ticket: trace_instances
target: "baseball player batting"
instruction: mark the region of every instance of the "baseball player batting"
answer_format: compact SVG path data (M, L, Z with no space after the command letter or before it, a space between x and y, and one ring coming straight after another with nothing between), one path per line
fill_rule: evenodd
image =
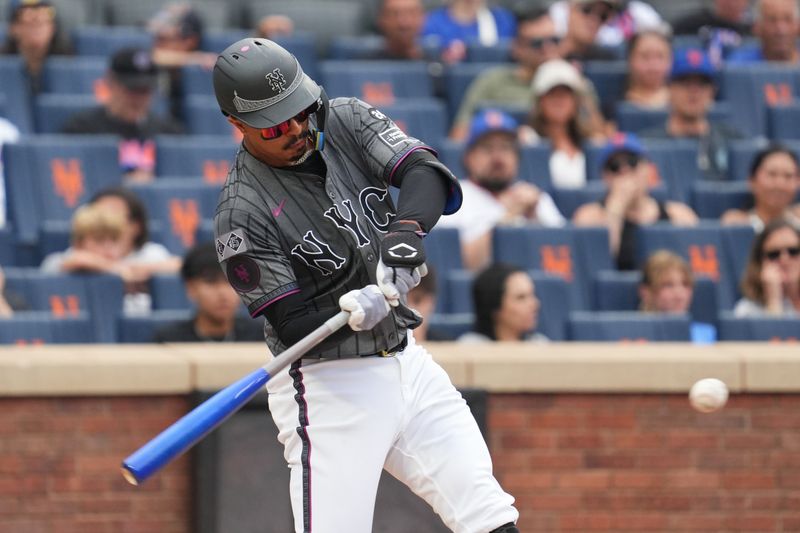
M267 383L270 407L291 473L289 486L296 533L371 533L377 486L383 468L428 502L451 530L466 533L513 533L518 516L513 497L504 492L492 474L491 458L477 425L461 395L423 347L415 343L412 332L422 318L404 304L407 292L419 282L425 259L423 239L442 215L457 211L462 197L457 180L424 143L403 133L384 113L355 98L329 99L322 88L306 75L294 56L270 40L247 38L232 45L218 57L213 74L215 94L222 111L244 138L220 197L215 217L217 255L230 284L238 291L253 317L264 315L266 340L272 353L277 355L341 311L349 312L349 328L340 329ZM388 187L399 187L397 207L390 196Z

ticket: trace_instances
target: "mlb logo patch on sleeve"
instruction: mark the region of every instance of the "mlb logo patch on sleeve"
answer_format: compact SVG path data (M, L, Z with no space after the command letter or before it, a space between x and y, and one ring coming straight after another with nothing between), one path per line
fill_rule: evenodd
M242 253L250 249L244 230L240 229L236 229L218 237L215 244L219 262Z

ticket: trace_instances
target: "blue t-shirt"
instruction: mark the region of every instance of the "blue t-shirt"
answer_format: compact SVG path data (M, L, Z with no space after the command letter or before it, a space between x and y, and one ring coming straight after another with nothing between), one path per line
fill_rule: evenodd
M692 322L690 325L690 332L691 342L697 344L710 344L716 342L717 338L717 332L714 325L706 323Z
M732 51L730 54L725 60L726 63L731 64L740 64L747 63L760 62L765 61L761 48L757 46L745 46Z
M428 12L422 32L423 37L435 36L440 39L441 45L446 46L452 42L458 40L468 43L473 42L478 42L478 24L476 20L466 25L454 20L446 7L441 7ZM516 36L516 21L512 12L505 8L495 6L489 8L494 19L499 40L510 39Z

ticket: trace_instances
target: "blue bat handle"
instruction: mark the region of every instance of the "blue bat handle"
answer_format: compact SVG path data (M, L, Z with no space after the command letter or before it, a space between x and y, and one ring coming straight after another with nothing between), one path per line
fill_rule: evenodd
M135 485L142 482L172 459L186 451L244 405L263 387L270 377L265 369L259 368L219 392L175 423L123 461L123 474L128 481Z

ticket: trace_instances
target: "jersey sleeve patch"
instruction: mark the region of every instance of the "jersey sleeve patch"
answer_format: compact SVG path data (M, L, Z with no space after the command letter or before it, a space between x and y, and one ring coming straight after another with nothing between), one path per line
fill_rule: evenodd
M246 293L251 291L259 287L261 275L260 270L255 260L247 256L237 256L228 260L226 268L227 277L230 284L237 292Z
M392 148L395 148L405 141L414 141L418 142L417 140L408 136L397 126L391 126L378 134L378 137L387 145Z
M248 251L250 248L245 232L241 229L235 229L216 238L216 249L218 257L218 261L221 262L225 260Z

